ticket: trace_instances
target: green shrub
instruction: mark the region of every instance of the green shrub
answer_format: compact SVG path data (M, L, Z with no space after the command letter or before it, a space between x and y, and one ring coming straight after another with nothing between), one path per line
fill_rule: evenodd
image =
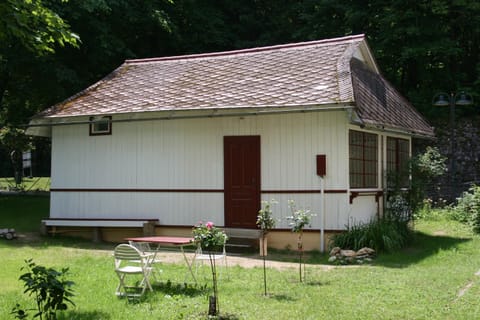
M351 226L343 233L337 234L332 237L332 246L344 249L357 250L364 247L369 247L379 252L391 252L397 250L406 246L411 239L412 233L409 226L409 222L401 219L397 219L391 216L389 216L382 218L376 218L367 223L362 223Z
M399 172L389 173L389 194L402 194L410 207L411 213L417 213L418 210L422 208L424 199L425 199L427 187L438 177L442 176L446 171L446 157L442 156L437 148L427 147L424 153L418 155L412 158L407 166L403 167ZM407 186L401 181L404 181L406 176L412 176L408 187L406 193L404 189Z
M25 310L18 304L13 308L12 313L16 319L26 319L28 316L28 310L36 312L33 318L49 320L53 320L57 319L56 314L57 310L67 310L67 303L74 304L71 298L73 294L71 287L74 283L65 279L65 275L68 273L68 268L63 268L61 272L51 268L47 268L43 266L37 265L31 259L26 261L26 266L21 268L28 271L19 277L24 283L25 291L23 292L35 298L36 309L31 309Z
M480 186L473 185L468 191L463 193L462 197L458 199L457 205L454 208L456 220L466 223L470 224L475 232L480 233Z

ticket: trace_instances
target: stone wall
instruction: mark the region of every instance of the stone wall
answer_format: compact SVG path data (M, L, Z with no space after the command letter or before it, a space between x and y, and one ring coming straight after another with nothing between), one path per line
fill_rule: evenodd
M447 171L444 176L433 180L430 184L427 191L428 196L435 202L441 202L445 199L447 203L453 202L457 198L473 184L480 184L480 131L479 127L480 123L480 119L475 117L467 119L457 119L455 127L455 136L452 136L449 122L445 121L435 124L436 141L430 141L418 140L414 141L414 153L423 150L428 145L437 147L442 155L447 157ZM452 138L456 141L454 149L454 153L452 158ZM454 168L455 176L452 175L452 159L454 162Z

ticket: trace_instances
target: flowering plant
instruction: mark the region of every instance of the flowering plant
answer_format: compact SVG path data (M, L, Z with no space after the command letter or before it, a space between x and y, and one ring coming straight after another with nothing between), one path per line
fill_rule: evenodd
M309 209L296 209L296 206L294 201L289 199L288 204L288 205L293 215L286 217L286 219L292 221L288 224L292 227L292 232L302 232L305 226L311 226L311 218L317 215L312 213L311 213Z
M265 297L267 294L267 289L266 266L266 261L267 249L266 236L269 230L275 227L275 220L273 217L273 212L270 206L277 203L273 198L271 201L262 201L262 208L258 214L256 223L258 227L262 230L260 242L260 254L263 258L264 282L264 291Z
M209 222L211 221L205 223L201 222L193 228L193 233L194 243L199 244L203 248L211 250L215 249L224 245L228 238L224 231L216 227L213 222Z
M305 264L303 267L303 276L302 273L303 245L303 230L306 225L311 226L311 218L317 214L311 213L309 209L297 209L294 201L289 199L288 205L292 213L291 216L286 217L286 219L291 221L289 224L291 227L292 232L298 233L298 238L297 242L299 255L299 268L300 282L303 282L305 275Z
M194 242L202 248L207 250L210 262L211 271L212 275L213 291L213 296L209 296L209 307L208 316L216 316L219 310L218 309L217 299L218 299L217 277L215 259L214 257L215 255L214 251L222 247L226 242L228 238L225 232L214 225L214 223L209 221L204 224L201 222L197 225L192 230Z
M270 201L262 201L262 208L259 212L257 216L257 220L256 223L258 227L262 230L263 234L265 234L271 229L275 227L275 220L273 217L273 212L271 208L272 204L276 204L277 203L274 199Z

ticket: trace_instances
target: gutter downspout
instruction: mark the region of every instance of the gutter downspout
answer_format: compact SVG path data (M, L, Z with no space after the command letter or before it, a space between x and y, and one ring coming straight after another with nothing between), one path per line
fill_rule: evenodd
M326 214L325 213L325 191L324 193L325 188L324 177L320 175L321 189L321 217L320 238L320 249L322 253L325 252L325 239L324 241L325 234L324 236Z

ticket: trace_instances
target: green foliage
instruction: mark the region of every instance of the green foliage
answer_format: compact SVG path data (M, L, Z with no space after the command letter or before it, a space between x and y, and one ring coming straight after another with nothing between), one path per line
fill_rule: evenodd
M406 246L412 240L412 232L407 221L390 216L382 218L375 218L370 221L371 222L355 224L347 228L347 231L333 235L332 239L331 247L339 247L343 249L358 250L364 247L368 247L380 252L393 252Z
M270 200L272 201L262 201L262 208L259 212L257 216L257 218L256 225L261 229L264 234L268 233L269 230L275 227L275 220L272 215L273 215L273 213L271 207L272 205L278 203L274 200Z
M408 211L414 214L422 207L425 196L425 191L427 186L433 179L442 175L446 172L446 157L442 156L436 147L428 146L424 152L412 158L405 167L396 172L388 173L389 191L389 206L396 206L400 205L404 207L402 215ZM411 176L411 181L408 189L405 191L404 178ZM399 201L405 200L407 203L400 204ZM395 208L395 210L400 210L400 208ZM397 212L399 215L401 212Z
M3 227L13 228L21 233L28 232L28 233L37 232L40 228L41 220L49 216L49 197L45 196L35 196L15 195L11 196L7 195L1 195L0 200L1 215L0 218L0 226Z
M364 33L384 74L418 108L431 119L447 118L448 112L439 112L431 106L431 95L440 90L458 90L459 86L478 96L480 83L480 67L477 51L480 41L480 4L474 0L459 1L437 0L428 2L382 1L370 1L367 5L357 1L330 1L246 0L242 1L226 0L219 3L214 1L171 0L139 2L134 0L72 1L9 0L0 3L0 93L7 84L8 93L5 117L24 124L36 109L57 102L82 89L104 76L125 59L217 51L310 40ZM39 57L37 53L51 53L55 55ZM71 46L80 46L80 50L71 50ZM76 34L82 37L81 44ZM30 56L26 51L35 53Z
M20 280L24 282L24 293L34 297L36 305L36 309L30 309L38 312L32 317L48 320L53 320L57 319L57 310L67 310L68 304L75 305L71 299L74 295L71 286L75 283L64 278L68 272L68 268L64 268L60 271L35 264L32 259L25 260L26 266L21 268L28 271L19 277ZM11 312L18 319L26 319L28 315L27 310L22 309L18 303Z
M288 203L288 207L290 208L292 215L285 218L290 221L289 225L291 226L291 231L297 233L302 232L305 227L311 225L311 218L317 214L311 213L309 209L297 209L294 201L289 199Z
M4 57L3 52L10 46L19 44L25 48L37 54L54 53L56 45L64 46L67 44L77 46L79 42L79 36L69 30L69 25L55 12L45 5L45 1L37 0L23 1L25 0L9 0L0 4L0 35L0 43L4 44L0 48L0 58Z
M474 185L468 191L463 193L462 197L459 198L457 204L454 208L454 211L458 220L462 222L470 224L476 233L480 233L480 186Z
M80 41L78 35L72 32L68 23L64 20L51 8L54 2L38 0L9 0L0 2L0 127L2 123L15 124L24 124L28 118L34 114L39 106L33 107L38 101L52 93L46 92L40 93L41 97L34 97L38 92L32 82L38 76L39 84L51 82L48 74L51 70L41 75L41 70L47 71L48 67L44 69L48 55L55 53L56 49L68 46L78 47Z
M417 211L414 215L414 220L426 220L433 221L450 220L461 221L462 218L457 215L453 209L449 206L445 205L446 200L441 200L435 204L431 199L424 199L423 204Z
M416 221L414 242L406 249L379 255L371 265L350 267L325 267L327 256L308 252L307 282L298 283L298 271L282 263L295 261L296 254L289 252L269 251L268 269L270 285L268 297L264 297L259 293L262 274L261 261L255 257L229 257L229 280L221 279L222 312L218 318L227 319L259 319L268 320L291 319L367 320L374 319L473 319L478 313L478 299L480 287L474 274L480 264L480 235L473 234L468 227L455 221ZM141 320L164 319L208 319L205 308L207 287L201 277L197 288L192 283L184 284L187 267L183 259L170 262L170 258L181 258L169 249L161 252L166 258L162 266L163 273L161 283L154 285L154 291L146 295L144 300L137 303L128 303L123 299L117 299L114 293L118 280L112 268L112 245L84 240L73 240L57 236L7 242L0 240L0 254L2 258L2 289L0 293L0 319L12 319L11 310L16 303L27 304L27 298L18 279L18 271L25 257L31 257L39 264L53 266L71 265L69 278L75 282L75 300L76 306L58 314L58 319L130 319ZM474 285L461 290L473 280ZM188 258L194 253L186 251ZM466 293L457 297L458 292ZM0 206L3 214L3 202Z
M256 224L262 231L262 236L260 246L264 246L260 249L263 260L264 280L264 295L267 296L267 286L266 267L266 263L265 263L267 251L266 242L266 235L269 231L271 229L275 227L275 220L273 217L273 213L271 207L272 205L278 203L273 199L270 201L262 201L262 208L259 212L257 218Z
M209 256L212 277L213 291L213 296L209 296L209 316L216 316L219 311L218 302L217 271L216 273L216 261L214 257L214 251L218 251L226 242L228 238L225 232L215 226L213 222L208 222L204 224L201 222L193 228L193 234L194 242L201 246L202 249L206 249Z
M444 174L447 170L446 166L446 162L447 158L441 154L438 148L436 147L427 146L425 152L418 155L415 159L416 166L419 174L423 177L428 178L433 178L438 177Z
M31 150L32 146L30 137L26 136L25 131L22 129L10 127L6 127L0 128L0 145L3 145L10 155L14 172L16 186L17 185L21 184L22 178L23 161L22 154L25 151Z
M411 217L411 208L409 204L403 196L399 194L392 196L388 199L386 211L386 215L390 216L393 219L403 221L410 221Z
M434 179L443 175L446 171L446 157L442 156L438 149L439 148L428 146L424 152L412 158L410 167L411 167L412 182L409 190L407 196L408 201L413 213L414 213L421 207L422 203L426 196L425 191L428 184Z
M29 137L25 135L25 130L17 128L11 127L4 127L0 129L0 143L10 152L18 150L20 152L29 150L32 148L31 141Z
M44 192L48 192L50 188L50 177L24 177L22 181L21 185L15 186L15 180L12 176L12 178L0 178L0 190L14 190L14 189L18 190L27 191Z
M292 232L294 232L298 234L297 246L299 255L299 278L300 282L303 282L305 278L305 265L303 268L303 273L302 271L303 249L303 230L305 226L310 226L311 222L311 218L317 215L311 213L309 209L297 209L294 200L288 200L288 207L290 208L292 215L285 218L291 221L289 224L291 227Z
M201 247L210 250L215 249L224 245L224 243L229 239L225 232L221 229L215 226L213 222L206 222L204 225L201 221L197 226L194 227L192 232L195 243L201 245Z

